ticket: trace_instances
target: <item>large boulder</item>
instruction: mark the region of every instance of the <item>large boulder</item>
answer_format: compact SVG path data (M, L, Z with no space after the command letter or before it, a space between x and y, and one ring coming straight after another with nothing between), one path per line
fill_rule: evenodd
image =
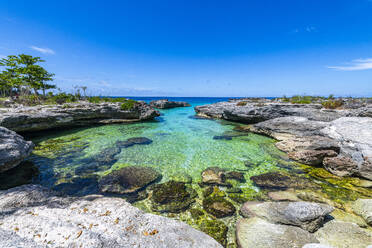
M104 193L123 194L133 193L141 189L160 178L161 174L154 169L150 167L133 166L129 166L113 171L107 175L102 177L99 182L99 187L100 191Z
M314 234L317 239L323 244L328 245L332 247L343 248L351 248L349 247L358 248L365 248L372 244L372 232L368 229L361 228L357 224L348 222L344 222L335 220L332 220L326 223L325 223L324 227L320 229Z
M372 199L358 199L352 204L352 208L354 212L360 216L371 226L372 226Z
M246 202L242 207L240 211L244 217L251 217L255 216L263 218L273 223L280 224L292 225L300 227L310 232L314 232L320 228L323 223L325 216L329 214L333 211L333 207L323 204L314 203L306 202L265 202L261 203L257 202Z
M178 107L187 107L191 106L189 103L181 101L170 101L166 99L162 99L160 100L155 100L150 102L150 106L155 107L153 108L166 109Z
M39 131L49 129L62 127L83 126L94 124L99 124L122 123L154 119L154 118L160 115L158 112L144 102L137 102L129 109L121 109L121 103L102 103L96 104L85 102L71 104L59 105L13 108L1 109L0 121L0 125L17 132L22 132Z
M99 247L117 247L130 248L134 247L163 248L170 247L181 248L190 247L223 248L219 243L207 235L181 222L156 215L146 213L134 207L121 198L112 198L96 195L92 195L80 198L61 197L55 196L53 192L36 185L25 185L5 191L0 191L0 235L2 247L80 247L84 248Z
M15 167L23 161L26 157L30 155L35 145L30 141L24 141L23 137L14 132L3 127L0 127L0 173Z
M286 225L274 224L266 221L257 217L254 217L249 219L242 219L237 222L236 233L236 237L239 248L249 248L253 247L268 248L280 248L284 247L289 248L302 248L305 244L312 243L319 243L319 241L310 233L298 227Z

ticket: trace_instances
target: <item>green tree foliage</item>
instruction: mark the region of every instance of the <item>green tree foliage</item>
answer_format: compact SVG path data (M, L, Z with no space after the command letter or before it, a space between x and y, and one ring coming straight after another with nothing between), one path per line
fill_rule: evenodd
M46 90L55 88L55 85L46 83L53 80L54 74L48 72L41 66L37 63L46 62L39 57L34 57L30 55L21 54L19 55L10 55L0 60L0 66L4 66L5 70L2 71L0 75L0 86L3 93L6 92L11 96L14 89L16 89L19 93L24 88L28 90L33 90L35 95L39 95L38 91L42 90L43 92L44 97Z

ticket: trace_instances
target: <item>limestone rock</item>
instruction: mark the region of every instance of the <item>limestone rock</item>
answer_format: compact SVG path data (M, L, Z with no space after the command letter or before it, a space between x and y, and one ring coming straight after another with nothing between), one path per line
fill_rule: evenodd
M27 107L9 108L0 115L0 125L17 132L24 132L37 131L62 127L85 126L95 124L100 124L121 123L153 119L161 114L159 113L144 102L137 102L130 110L121 110L121 103L102 103L96 104L85 102L73 103L75 104Z
M333 207L323 204L314 203L306 202L265 202L261 203L255 202L246 202L242 207L240 211L244 217L250 217L255 216L263 218L273 223L291 225L298 226L310 232L314 232L320 228L324 221L324 217L333 211Z
M312 243L318 243L318 240L310 233L298 227L286 225L274 224L266 221L257 217L255 217L248 219L242 219L238 221L236 229L237 242L239 248L249 248L253 247L268 248L302 248L305 244Z
M63 197L54 196L54 193L40 186L30 185L25 185L5 191L0 191L0 239L5 237L7 241L1 243L3 247L17 247L80 247L84 248L99 247L112 247L135 248L143 247L152 248L165 248L169 247L182 248L197 248L201 247L212 248L223 248L219 243L207 235L181 222L156 215L146 213L132 206L121 198L113 198L94 195L79 198Z
M358 199L352 204L352 208L354 212L360 216L371 226L372 226L372 199Z
M0 127L0 173L13 168L20 164L32 151L35 145L30 141L24 141L23 137L14 132L3 127Z
M322 244L328 245L333 247L342 248L351 248L349 247L358 248L366 248L367 246L372 244L372 232L367 229L360 228L357 224L333 220L326 223L323 228L319 229L314 235L320 242Z
M155 108L166 109L178 107L187 107L191 106L189 103L180 101L170 101L166 99L163 99L159 100L155 100L150 102L150 106L154 107Z

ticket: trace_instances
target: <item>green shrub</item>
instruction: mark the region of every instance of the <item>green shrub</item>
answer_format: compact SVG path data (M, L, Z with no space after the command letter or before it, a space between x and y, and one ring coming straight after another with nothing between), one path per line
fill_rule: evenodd
M322 102L322 106L325 108L330 109L335 109L341 107L343 105L343 101L340 99L336 100L329 100Z
M246 106L247 104L247 102L241 101L242 102L238 102L237 105L238 106Z
M134 107L137 102L137 101L130 99L126 99L121 105L121 110L125 110L126 111L133 109Z

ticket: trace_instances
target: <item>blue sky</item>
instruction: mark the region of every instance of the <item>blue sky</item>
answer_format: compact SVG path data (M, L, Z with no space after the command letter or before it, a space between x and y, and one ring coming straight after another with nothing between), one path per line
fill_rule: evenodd
M61 89L70 90L75 85L88 86L90 95L163 96L276 96L300 94L356 96L372 96L372 0L294 0L196 1L192 0L114 1L40 1L2 0L0 6L0 56L22 53L40 56L46 60L45 67L56 75L55 82Z

